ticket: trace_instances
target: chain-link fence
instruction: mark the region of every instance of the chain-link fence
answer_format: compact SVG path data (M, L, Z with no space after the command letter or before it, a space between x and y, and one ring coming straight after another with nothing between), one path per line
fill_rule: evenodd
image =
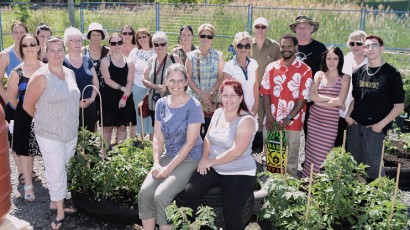
M262 16L268 19L270 26L267 36L278 41L280 36L286 32L291 32L288 25L293 22L295 17L302 14L311 16L314 20L320 22L320 28L312 37L328 45L335 45L344 47L348 36L351 32L360 29L365 30L366 32L379 35L385 40L386 49L397 53L401 52L410 53L410 11L383 11L363 8L353 10L348 8L334 9L290 8L278 8L256 7L252 5L219 5L197 4L170 4L148 3L84 3L74 6L75 23L73 24L85 33L89 24L94 21L101 23L110 33L121 29L126 23L134 28L144 27L153 32L161 30L168 34L171 47L177 44L179 28L183 25L191 25L194 29L203 23L212 23L216 28L217 37L213 47L226 53L235 33L246 30L252 34L252 21L258 17ZM31 4L29 10L30 16L27 22L30 31L34 31L39 23L44 22L50 25L55 35L61 36L65 28L71 25L69 17L67 4ZM10 29L12 22L19 19L17 10L11 10L10 3L0 3L0 48L2 49L12 44ZM406 66L410 61L407 56L407 62ZM198 43L195 39L194 43Z

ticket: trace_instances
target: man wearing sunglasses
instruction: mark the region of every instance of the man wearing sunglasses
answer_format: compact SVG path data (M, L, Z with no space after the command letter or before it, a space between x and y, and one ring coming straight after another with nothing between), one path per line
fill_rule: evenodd
M254 21L253 26L254 37L252 40L252 44L250 54L250 58L255 59L258 65L258 85L260 85L265 70L267 65L272 62L279 60L280 56L280 51L279 44L275 41L268 38L267 34L269 27L267 19L262 17L259 17ZM263 130L263 119L265 115L263 104L263 96L260 96L259 99L258 118L259 116L258 126L260 131ZM262 152L262 149L254 151ZM266 135L262 138L265 139Z
M347 146L347 151L350 152L358 163L363 163L370 166L366 170L369 182L379 177L379 169L382 155L383 143L385 137L388 129L391 129L393 120L404 110L404 103L405 93L403 89L403 84L401 76L398 70L382 60L381 56L384 50L384 41L379 37L374 35L370 35L365 38L364 45L364 52L368 59L368 63L356 69L352 74L353 98L345 118L348 125ZM382 167L381 176L386 175Z

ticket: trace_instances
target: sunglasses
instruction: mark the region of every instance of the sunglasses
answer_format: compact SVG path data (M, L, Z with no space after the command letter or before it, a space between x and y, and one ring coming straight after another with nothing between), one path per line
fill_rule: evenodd
M166 43L154 43L154 47L160 47L158 46L164 47L168 44Z
M257 29L265 29L268 27L264 25L258 26L260 25L255 25L254 28Z
M35 43L32 43L28 44L22 44L23 49L24 48L31 47L35 47L38 45Z
M110 45L113 46L119 45L123 45L123 41L121 40L122 41L114 42L110 42Z
M363 44L363 42L357 41L355 42L349 42L349 46L353 47L356 43L356 46L362 46Z
M129 36L133 35L133 34L132 30L131 32L122 32L122 35L126 36L124 35L129 35Z
M138 36L137 39L140 40L138 39L143 39L147 38L147 35L141 35L143 36Z
M198 36L203 39L206 38L210 40L211 40L215 37L213 35L209 35L201 34Z
M246 44L237 44L237 48L240 49L244 49L242 48L249 49L251 48L251 45L248 43Z

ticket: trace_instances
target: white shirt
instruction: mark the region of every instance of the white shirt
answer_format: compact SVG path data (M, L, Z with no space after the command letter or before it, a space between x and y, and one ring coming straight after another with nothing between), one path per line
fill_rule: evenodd
M248 58L249 63L247 67L247 75L248 79L246 80L245 74L244 72L237 62L236 59L237 56L235 55L232 60L228 61L224 66L223 72L224 72L230 75L241 83L243 89L245 102L247 106L249 111L251 111L255 102L254 91L254 87L256 79L256 70L258 67L256 60Z
M344 64L342 70L343 73L348 75L351 76L354 70L368 63L368 61L367 57L354 69L353 70L354 57L352 52L350 52L344 56ZM350 81L350 86L348 94L345 101L345 110L339 109L339 115L344 118L345 118L346 114L353 99L352 94L352 78Z
M133 61L135 68L134 81L132 82L136 85L143 88L147 88L143 85L142 81L144 77L143 75L145 67L147 66L148 59L152 57L152 56L156 54L154 50L155 49L152 49L148 51L146 51L142 49L135 48L130 52L129 57Z

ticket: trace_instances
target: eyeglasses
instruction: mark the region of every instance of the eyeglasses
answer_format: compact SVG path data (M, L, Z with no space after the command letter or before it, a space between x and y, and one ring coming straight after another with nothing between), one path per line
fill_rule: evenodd
M176 84L181 85L185 83L187 81L183 80L179 79L181 80L176 80L172 79L168 81L170 84Z
M123 41L121 40L117 42L110 42L110 45L113 46L120 45L118 46L123 45Z
M138 36L137 39L140 40L138 39L143 39L147 38L147 35L141 35L143 36Z
M242 48L249 49L251 48L251 45L248 43L246 44L237 44L237 48L240 49L244 49Z
M265 29L268 27L264 25L258 26L260 25L255 25L254 28L257 29Z
M32 43L28 44L22 44L22 47L25 48L30 47L28 46L32 47L36 47L38 45L35 43Z
M357 42L349 42L349 46L353 47L356 43L356 46L362 46L363 44L363 42L359 41L355 41Z
M127 35L132 36L133 34L132 30L131 32L122 32L122 35L126 36Z
M364 50L365 49L369 50L370 48L375 49L381 47L381 45L376 43L372 43L374 44L369 44L364 46Z
M164 47L168 44L166 43L154 43L154 47L160 47L158 46Z
M230 95L226 94L222 94L221 97L224 99L236 98L240 96L236 94L234 94Z
M203 39L207 38L207 39L211 40L215 37L213 35L209 35L201 34L198 36Z

